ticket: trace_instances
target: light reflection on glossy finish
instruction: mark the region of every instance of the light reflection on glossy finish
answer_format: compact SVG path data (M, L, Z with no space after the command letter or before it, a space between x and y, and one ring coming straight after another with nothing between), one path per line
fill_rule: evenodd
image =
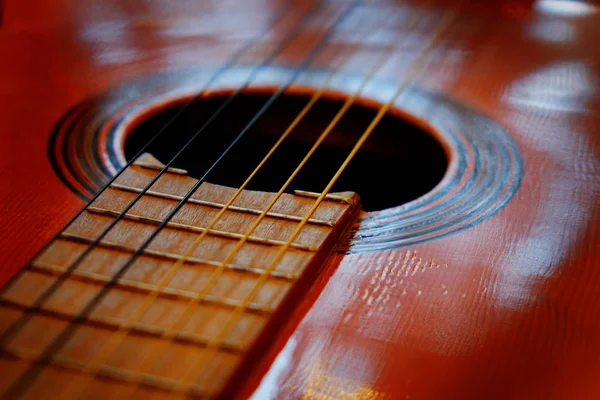
M589 4L584 1L560 0L539 0L536 4L536 9L545 13L566 16L584 16L598 12L598 7L593 4Z
M588 61L572 60L563 60L543 67L518 80L511 84L507 91L507 100L517 105L546 108L550 109L577 112L587 111L592 113L596 110L590 108L590 100L598 93L600 78L596 76Z
M566 43L568 44L576 39L573 23L567 20L556 18L557 19L541 20L532 26L530 34L534 37L549 42Z
M279 389L284 383L282 380L282 373L289 369L291 367L290 363L293 362L293 355L296 344L295 340L291 338L279 354L276 359L270 367L269 370L263 378L260 387L251 395L251 400L267 400L274 399Z
M600 88L600 54L592 50L591 38L599 35L589 19L584 24L554 16L545 20L541 13L532 19L494 25L497 39L483 43L476 64L471 60L451 72L458 80L424 79L427 83L435 81L435 88L455 87L454 95L473 103L505 124L525 153L525 177L517 196L494 218L461 234L412 248L373 255L346 256L292 337L296 349L295 364L289 364L278 395L289 399L309 390L310 366L318 365L322 371L337 371L336 379L371 383L370 390L380 393L393 393L392 398L553 398L594 397L600 390L595 378L600 372L600 366L595 355L600 346L594 338L599 326L597 302L592 299L598 294L597 259L593 254L598 235L598 203L600 164L597 138L600 134L597 96ZM476 39L456 43L449 52L480 42ZM517 32L532 32L527 41Z
M600 27L598 8L571 2L543 0L528 14L485 12L483 2L461 14L460 29L435 51L436 61L420 82L427 88L440 91L494 118L509 131L523 153L525 172L519 192L501 212L473 228L428 243L377 253L337 256L327 273L331 275L323 290L309 292L304 301L312 305L290 337L261 383L260 378L247 383L246 394L257 387L256 398L290 398L346 395L355 398L452 398L600 398L600 271L597 245L600 234L600 54L597 50ZM66 110L81 99L129 79L168 68L221 64L245 39L272 19L282 2L234 1L235 10L252 16L219 19L231 10L227 4L160 1L6 1L5 21L0 34L0 52L11 56L0 65L1 144L0 151L1 260L3 281L30 258L83 204L59 182L46 159L48 133ZM373 44L390 50L391 60L380 75L397 80L433 24L425 24L400 53L388 32L373 39ZM330 46L314 68L329 68L341 52L353 52L352 73L367 70L373 50L349 32ZM284 34L298 17L287 17L243 62L251 65L260 63L275 38ZM295 66L306 43L302 41L277 60L282 64ZM324 21L318 20L303 40L309 41ZM403 14L389 0L390 16ZM203 23L211 18L224 24ZM442 15L447 4L435 9Z
M357 384L353 381L337 378L324 368L321 361L317 359L312 365L307 377L306 388L301 397L306 400L313 399L332 400L336 399L345 400L373 400L389 398L390 396L374 391L372 388L363 384ZM368 366L364 369L368 370Z

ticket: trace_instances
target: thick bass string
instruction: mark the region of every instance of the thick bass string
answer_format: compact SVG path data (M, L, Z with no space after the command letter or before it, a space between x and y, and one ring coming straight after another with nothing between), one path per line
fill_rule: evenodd
M329 83L351 55L349 52L329 74L319 90L313 94L311 98L254 170L196 239L147 296L144 301L133 313L126 323L120 327L118 332L111 336L97 353L99 357L93 359L88 363L90 372L99 371L104 363L111 357L126 336L149 308L164 288L168 286L179 270L192 255L196 249L250 182L281 144L291 133L304 117L327 90ZM194 309L194 305L201 301L208 293L236 255L291 183L308 160L329 134L337 123L355 101L370 79L388 58L387 53L383 50L361 84L357 92L347 99L344 105L320 136L295 170L246 232L226 258L217 267L203 287L194 298L190 300L183 314L161 337L173 340L178 332L187 321ZM162 346L145 355L141 368L153 364L162 354L169 342L162 342ZM86 388L82 381L78 381L76 388L64 388L70 394L74 393L79 394L84 392ZM368 25L366 32L358 31L357 35L368 34L372 27ZM91 380L93 375L89 374L86 380ZM269 275L264 271L263 276Z
M214 75L209 79L202 90L182 107L180 111L162 126L124 167L112 178L106 184L65 226L69 227L86 209L90 205L104 193L134 161L148 149L154 141L164 134L173 123L193 102L206 94L211 85L215 82L227 71L233 67L240 58L260 40L263 35L277 25L277 18L274 23L265 31L253 38L231 57L223 67L216 71ZM43 305L78 266L89 253L94 249L123 216L117 216L88 247L81 255L77 257L62 275L39 296L31 307L30 313L40 309ZM28 319L27 312L8 327L0 337L0 349L5 349L8 344L24 326ZM122 214L126 214L169 167L175 159L164 166L154 180L127 205ZM230 96L237 96L243 91L244 85ZM295 37L298 26L288 40ZM5 292L11 284L7 284L1 291ZM284 47L282 43L275 52L279 51ZM16 280L22 271L12 279ZM287 9L280 15L285 15ZM269 61L265 61L265 66ZM255 69L260 69L262 65ZM40 251L45 251L46 247ZM59 234L54 239L58 238Z
M176 386L177 391L184 391L189 390L189 386L182 383L189 373L197 372L196 367L201 365L204 360L211 357L211 353L226 337L236 321L235 317L251 302L267 276L281 260L286 251L292 243L333 186L336 181L394 102L404 89L416 76L417 72L421 72L426 68L425 56L429 50L450 25L454 13L449 13L432 36L410 68L403 83L397 89L394 95L380 110L347 157L327 186L294 231L289 240L281 248L274 260L266 270L262 273L250 292L229 318L220 332L206 347L202 355ZM382 54L371 71L364 80L358 92L349 98L341 109L328 126L293 174L249 229L220 267L216 269L203 290L191 301L183 314L174 325L174 328L164 335L172 338L174 333L189 316L195 302L202 299L228 263L247 240L308 159L353 103L364 86L385 60ZM208 228L203 232L186 252L181 260L174 266L172 271L164 278L154 296L160 288L165 286L176 271L191 254L211 228L259 169L274 150L274 147L260 164L246 182L213 220ZM209 175L211 168L206 173L190 191L165 220L144 243L113 278L112 283L116 282L156 235ZM104 349L98 353L104 358L110 356L120 342L119 338L124 337L136 321L145 311L143 305L123 328L120 335L116 335L107 341L106 346L110 345L110 349ZM71 323L53 343L55 348L50 347L38 361L39 365L50 360L54 354L68 340L70 332L74 330L75 324ZM228 149L234 146L238 140L284 90L297 78L296 74L286 86L276 93L250 122ZM76 320L81 320L94 309L95 305L100 301L109 284L85 307ZM309 103L278 141L279 144L301 119L319 96L313 96L314 100ZM309 65L312 57L317 55L324 42L321 42L314 50L306 61L304 67ZM162 351L157 351L144 359L146 363L152 363ZM16 384L23 381L35 379L35 375L31 376L30 369ZM85 385L81 385L73 391L78 394L85 389ZM196 134L190 141L194 139L211 120L209 120ZM99 365L104 361L100 360L93 363ZM217 161L215 165L223 158L227 151ZM147 305L152 302L152 298L148 298ZM127 213L126 209L121 216ZM330 34L335 30L331 29Z
M115 274L110 283L106 284L89 302L72 322L49 344L44 352L24 374L17 379L5 393L6 398L14 398L21 395L31 383L42 372L42 367L51 361L54 354L64 346L76 329L79 322L83 321L97 306L107 293L124 274L150 243L200 186L215 167L264 113L291 85L310 65L315 59L344 19L363 1L359 0L354 2L337 18L299 66L295 70L287 83L274 93L251 120L247 124L230 145L197 182L177 205L128 260ZM82 254L67 270L72 272L118 221L122 218L173 163L220 113L234 100L230 97L203 125L145 188L131 202L123 211ZM319 7L315 6L300 21L286 40L275 49L260 66L254 70L246 81L235 93L240 93L254 80L261 68L271 63L282 50L289 45ZM30 313L25 313L7 330L2 339L2 348L6 348L9 343L26 323ZM57 281L41 295L34 308L38 309L60 286L65 277L61 281Z

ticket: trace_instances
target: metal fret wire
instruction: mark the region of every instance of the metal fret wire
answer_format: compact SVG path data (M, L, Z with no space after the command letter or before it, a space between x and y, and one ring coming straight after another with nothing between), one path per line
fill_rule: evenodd
M387 105L382 108L363 136L326 189L319 197L308 214L299 225L293 234L290 240L280 251L273 262L261 275L255 284L253 290L249 293L243 303L248 304L257 293L269 274L281 260L288 248L324 198L350 161L395 100L403 90L402 85L394 96ZM219 334L217 339L213 339L206 348L215 348L220 346L223 342L236 321L234 316L230 316L225 326ZM176 325L186 320L194 309L188 308L175 324ZM200 365L202 361L198 360L196 364L188 369L188 373L195 370L195 366ZM236 307L237 314L244 308ZM178 384L180 390L187 384ZM174 327L171 331L176 332L180 327ZM150 364L156 359L150 359L146 364ZM343 114L346 110L342 109L338 115ZM196 296L196 300L201 299L202 292L200 296ZM236 252L237 248L233 250L232 255ZM269 208L268 206L264 213L268 212ZM245 234L247 235L251 234L251 230ZM180 381L185 381L185 375ZM440 29L440 34L443 30L444 29Z
M145 295L150 295L153 290L156 290L157 286L153 284L142 283L127 279L122 279L117 286L123 290L132 293L137 293ZM169 298L177 300L192 300L196 294L196 291L170 288L165 288L158 294L164 298ZM102 284L110 283L110 278L103 275L90 272L79 272L71 278L75 281ZM222 308L233 308L240 304L240 302L232 299L219 297L212 295L207 295L202 300L203 303L216 305ZM63 271L51 265L45 264L35 267L31 272L49 277L58 275ZM107 317L105 319L95 316L88 316L84 321L105 321L109 325L115 325L114 329L125 329L126 320L122 323L117 322L119 318ZM258 304L250 304L247 310L264 314L269 314L275 310L261 306ZM0 304L12 306L24 311L28 309L27 305L18 302L13 300L0 300ZM57 313L63 315L64 319L72 315L67 312L63 312L54 308L47 307L39 310L39 313ZM287 282L294 282L298 277L278 276L270 275L272 278ZM253 275L260 275L262 270L256 269L250 271L246 270L239 271L245 273L249 272ZM134 328L141 323L138 320Z
M79 322L85 318L99 303L114 284L127 270L134 260L138 257L157 234L179 210L204 181L211 171L228 152L266 111L291 85L308 67L314 60L327 43L329 37L335 32L339 25L363 0L355 0L335 21L323 37L311 51L307 57L294 72L292 76L284 86L277 90L255 115L224 152L204 175L188 192L184 198L170 213L114 276L112 281L101 289L99 293L94 297L74 319L72 323L68 325L46 349L33 365L10 386L6 392L9 397L15 398L24 392L32 381L42 372L42 366L51 362L52 356L63 346L74 331ZM219 114L237 95L254 80L260 69L275 58L296 36L312 14L312 9L302 19L294 30L294 34L273 52L261 66L254 70L247 82L236 91L194 135L176 155L146 187L147 191L173 162L190 144ZM126 213L133 205L135 200L144 194L140 193L122 213Z
M459 6L451 12L447 13L443 20L426 43L414 62L393 96L385 105L381 107L378 113L367 128L329 183L291 235L289 240L281 249L273 261L258 279L253 288L243 301L242 305L238 306L229 318L215 339L209 342L195 362L178 382L175 388L181 388L184 392L178 395L184 397L191 393L190 384L184 383L191 373L196 372L196 368L202 364L204 358L214 356L216 350L229 334L236 323L235 314L240 314L256 295L267 276L283 258L287 249L300 233L307 221L311 217L344 170L384 116L407 86L417 77L420 62L422 70L426 70L427 65L425 57L441 36L450 26L464 0L459 2Z
M142 148L125 166L122 170L113 177L107 183L87 204L91 205L129 166L142 154L146 151L153 142L167 130L169 126L187 110L192 103L206 94L209 89L224 73L232 68L242 56L258 42L264 35L278 24L280 19L288 10L294 8L290 6L278 13L273 22L266 31L262 32L233 54L224 67L220 69L208 80L199 93L186 103ZM68 278L69 274L82 262L85 257L117 223L120 218L119 216L113 223L109 224L94 242L72 263L63 276L58 279L39 296L31 307L33 311L40 308L59 287L64 280ZM28 319L25 313L22 318L16 319L0 336L0 349L4 349L8 344L24 326ZM79 217L85 212L87 205L75 215L65 226L36 256L47 250L54 240ZM0 296L8 289L27 268L23 268L0 292ZM123 211L125 214L142 197L143 192L137 195ZM150 183L148 189L171 164L171 162L164 167L155 180ZM247 85L242 87L230 96L235 98ZM295 37L297 32L293 30L290 38L282 43L287 43ZM300 23L310 16L315 9L311 9ZM256 68L259 70L270 61L266 61ZM277 48L275 55L286 45Z
M186 260L190 257L202 240L245 188L283 141L293 130L327 89L330 82L339 70L350 57L352 53L348 53L329 74L325 81L307 104L285 131L273 147L245 181L214 218L186 251L181 258L160 281L156 289L134 313L132 318L128 321L126 326L133 327L153 303L160 291L167 286ZM314 152L357 98L371 78L388 58L384 49L361 84L357 92L347 99L341 111L333 120L318 139L311 149L277 194L273 198L254 223L242 237L235 248L213 273L206 284L190 301L188 308L196 302L205 298L228 264L267 214ZM104 357L99 360L93 359L89 364L96 364L95 369L100 370L105 362L109 359L128 333L127 331L122 331L112 335L106 343L109 348L103 348L96 352ZM178 327L173 327L162 335L163 338L171 338L177 335ZM182 317L175 323L187 320ZM153 353L160 355L158 351ZM257 274L262 275L260 270ZM153 362L148 360L147 364Z
M106 329L119 329L123 324L121 320L111 317L103 318L91 316L84 321L91 326ZM198 334L186 332L181 332L173 337L173 341L178 342L183 342L193 346L206 346L207 339ZM132 328L132 332L149 337L160 338L165 329L147 324L138 324ZM59 354L54 356L52 362L53 363L60 358L66 361L77 362L85 366L84 371L79 371L93 374L100 373L102 369L112 366L106 364L102 365L100 370L96 370L96 364L92 364ZM43 309L38 313L42 316L68 322L72 319L72 314L54 309ZM250 306L245 310L255 316L269 316L273 311L266 309L254 308ZM7 355L21 353L29 353L35 356L35 351L30 350L22 347L13 347L2 352ZM234 344L223 344L220 349L232 353L243 353L244 349ZM224 307L228 309L233 309L237 306L234 304L219 303L217 299L205 299L207 304L212 304ZM22 311L28 308L22 305L10 302L3 303L11 309ZM36 357L31 357L26 360L34 361ZM187 298L191 298L194 293L191 293Z
M177 230L201 233L205 232L210 235L228 238L239 238L243 236L242 234L229 232L218 230L172 222L168 222L165 227ZM131 213L127 213L122 219L139 222L143 224L160 225L162 221L161 219L153 218ZM284 243L283 241L271 239L267 239L256 236L250 236L247 241L269 245L279 245ZM298 243L293 243L292 247L299 250L311 252L317 251L313 246ZM117 216L120 214L116 211L95 208L91 213L113 216ZM60 237L83 241L94 240L86 237L68 233L62 233ZM104 240L97 244L100 246L106 241Z
M168 391L171 386L173 386L176 381L171 378L152 374L142 373L135 371L118 367L108 366L104 366L99 375L121 381L125 381L138 382L142 381L147 385L159 390ZM71 359L61 356L55 356L53 366L73 371L82 372L86 373L86 364L77 360ZM4 352L11 357L34 362L36 358L35 354L22 349L13 349ZM197 390L200 391L199 385L196 385ZM12 400L7 397L6 400Z
M159 250L145 249L142 255L151 258L158 258L168 260L176 261L184 257L175 253L160 251ZM104 241L99 244L99 247L127 253L134 253L137 249L132 246L128 246L109 241ZM220 262L208 259L197 257L189 257L184 261L189 264L202 264L215 266L219 266ZM235 264L228 264L226 268L244 272L255 273L261 269ZM63 273L65 268L61 266L51 266L48 264L37 262L30 266L30 270L34 271L45 267L52 268ZM277 278L292 280L296 278L294 274L277 271L273 271L272 277ZM81 271L74 271L69 278L75 278L85 273ZM93 239L86 239L84 243L90 243ZM116 285L123 281L122 278ZM5 301L0 298L0 302Z
M188 204L192 204L220 209L225 207L225 204L192 198L187 201ZM176 195L158 192L148 190L145 195L170 200L181 201L183 197ZM230 210L253 214L260 215L261 211L262 210L250 208L230 205L228 208ZM301 221L301 217L279 213L270 212L266 215L275 218L297 221ZM135 193L139 193L142 189L124 185L114 184L110 188ZM317 225L333 226L335 224L329 221L314 219L312 219L308 222ZM94 207L89 206L88 209L92 209Z

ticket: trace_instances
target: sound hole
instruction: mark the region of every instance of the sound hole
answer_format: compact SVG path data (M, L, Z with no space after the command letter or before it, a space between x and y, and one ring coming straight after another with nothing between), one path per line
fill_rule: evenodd
M353 191L360 194L364 211L377 211L397 206L415 199L430 191L442 178L447 168L447 158L443 148L430 134L405 120L388 112L333 187L332 192ZM286 94L273 103L241 140L217 165L207 178L207 182L232 187L240 187L286 129L310 100L310 94ZM278 148L246 188L250 190L277 192L292 173L343 105L344 99L332 97L321 97L284 142ZM173 166L187 170L194 178L200 178L219 157L237 135L269 99L272 93L250 92L239 96L221 113L175 161ZM377 113L377 109L356 102L344 115L293 181L286 191L291 192L297 189L315 192L323 191L350 151ZM164 163L168 162L215 112L227 98L228 93L204 98L191 104L150 147L149 152ZM143 145L183 107L183 102L156 111L137 124L128 135L125 145L125 154L128 159L136 154Z

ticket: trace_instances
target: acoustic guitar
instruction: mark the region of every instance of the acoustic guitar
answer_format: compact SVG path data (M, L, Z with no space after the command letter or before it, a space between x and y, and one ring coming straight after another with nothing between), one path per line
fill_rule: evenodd
M165 0L5 0L0 15L0 226L0 391L5 399L253 398L260 399L599 399L600 393L600 8L591 2L571 0L502 1L276 0L169 1Z

